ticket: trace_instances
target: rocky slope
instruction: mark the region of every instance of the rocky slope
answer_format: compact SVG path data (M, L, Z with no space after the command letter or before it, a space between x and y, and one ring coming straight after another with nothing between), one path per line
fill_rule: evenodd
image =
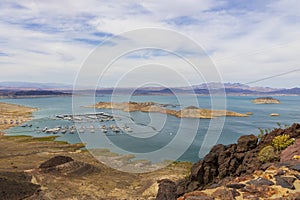
M18 199L46 200L58 199L63 200L86 199L109 199L146 200L155 199L158 189L158 179L167 178L173 181L181 179L188 174L191 164L189 163L173 163L167 167L152 172L141 174L128 173L122 172L112 169L96 160L88 151L82 150L83 144L66 144L65 142L53 141L56 137L36 138L32 138L28 136L0 136L0 200L20 200Z
M262 136L261 140L258 143L258 138L254 135L249 135L243 136L238 139L237 144L224 145L220 144L214 146L204 159L193 165L189 177L180 181L176 182L168 180L161 180L159 183L159 191L156 200L189 199L263 199L272 197L290 199L300 198L300 189L299 185L300 169L300 160L295 160L294 156L299 153L300 146L298 141L300 136L300 124L294 124L286 129L275 129L270 133ZM281 161L272 163L264 163L259 160L258 155L259 151L264 147L270 144L275 137L282 134L286 134L293 138L297 139L295 144L282 151L280 157Z
M257 104L280 104L281 102L277 99L270 97L261 97L257 98L251 101L254 103Z
M213 118L223 116L227 116L244 117L248 116L247 114L243 114L235 112L223 110L212 110L194 107L195 106L190 106L181 110L178 111L164 108L164 104L160 104L152 102L144 102L140 103L134 102L124 102L120 103L108 102L98 102L98 103L90 107L93 107L101 109L113 109L122 110L126 112L133 112L137 111L146 112L156 112L170 115L175 116L179 118Z

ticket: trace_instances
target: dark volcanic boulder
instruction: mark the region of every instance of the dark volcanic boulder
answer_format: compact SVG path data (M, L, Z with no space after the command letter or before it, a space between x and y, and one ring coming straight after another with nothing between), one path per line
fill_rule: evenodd
M188 192L194 191L198 189L199 187L199 182L197 181L191 181L190 179L188 180L180 180L176 185L175 197L176 195L177 197L182 195Z
M300 172L300 163L299 163L297 164L296 164L290 167L291 169L296 171Z
M241 163L238 167L236 173L236 175L239 175L245 173L250 174L254 172L257 169L261 167L262 163L261 164L257 156L259 151L258 149L254 149L245 153L244 154L244 158Z
M229 174L234 174L238 166L238 161L235 157L234 154L236 150L236 144L234 144L226 146L226 150L223 151L219 153L218 160L218 166L219 178L221 178L225 177Z
M156 200L176 200L176 198L177 198L175 193L176 191L176 184L172 181L167 179L163 179L163 180L158 181L159 186L159 190L157 196L156 195Z
M39 166L39 168L48 168L55 167L55 166L63 164L74 160L70 157L64 156L56 156L46 161Z
M244 152L251 150L255 148L256 148L258 140L258 139L255 135L251 134L253 135L248 135L242 136L238 139L237 146L237 153Z
M281 186L281 187L290 189L294 190L295 188L296 187L292 184L295 182L296 178L292 177L282 177L278 176L274 178L276 179L276 184Z
M218 144L219 145L215 145L211 150L204 158L204 159L193 165L191 172L191 180L194 181L198 181L201 185L206 184L212 181L218 174L218 163L219 155L226 150L226 147L224 145Z
M225 186L228 188L239 189L246 187L245 186L247 185L240 183L232 183Z
M271 181L267 179L259 177L260 178L256 178L258 179L248 181L247 184L252 185L264 185L271 186L275 184Z

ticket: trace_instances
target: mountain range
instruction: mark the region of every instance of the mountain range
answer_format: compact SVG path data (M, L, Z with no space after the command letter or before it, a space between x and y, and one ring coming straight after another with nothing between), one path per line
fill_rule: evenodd
M0 90L69 90L73 88L73 86L72 85L57 83L44 83L26 82L12 82L6 81L8 82L0 82Z
M197 85L188 86L180 87L172 87L168 88L164 87L146 87L135 89L133 95L171 95L175 93L178 94L189 94L194 93L198 95L221 94L224 90L227 95L300 95L300 88L296 87L292 88L278 88L251 86L245 84L239 83L224 83L213 82L209 83L205 83ZM10 92L14 92L27 91L23 94L39 94L37 93L45 94L45 92L40 91L48 91L49 95L55 95L60 94L56 92L72 93L73 85L54 83L45 83L23 82L0 82L0 93ZM114 92L120 94L126 94L132 91L132 88L98 88L96 93L97 95L110 94ZM87 94L95 92L92 90L87 90L80 90L79 93ZM54 92L49 92L50 91L56 91Z

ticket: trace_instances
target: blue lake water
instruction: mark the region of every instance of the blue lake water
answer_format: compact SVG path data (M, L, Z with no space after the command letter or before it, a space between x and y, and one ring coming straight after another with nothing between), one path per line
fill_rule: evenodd
M209 124L213 123L212 130L221 124L224 118L206 119L180 119L173 116L167 116L157 113L152 113L132 112L129 117L137 124L142 124L137 128L133 128L132 134L117 134L105 135L96 128L103 124L107 126L116 122L84 123L86 127L95 126L95 132L90 132L70 134L56 134L61 137L56 139L71 143L83 142L87 144L86 148L106 148L118 153L125 154L129 152L136 155L138 159L147 159L148 157L143 155L148 152L155 152L171 143L172 145L165 151L168 154L176 153L179 148L181 152L178 160L196 162L199 158L199 150L202 144L207 153L210 147L207 143L203 144L204 137L215 137L206 134ZM253 112L249 117L226 117L224 127L222 127L221 135L217 138L216 143L228 144L233 143L242 135L251 134L259 134L258 128L264 129L277 127L277 122L283 124L291 124L300 121L300 96L285 96L275 97L283 103L279 104L271 104L255 105L250 101L257 97L247 96L230 96L226 98L226 109L240 113ZM52 128L59 126L72 126L73 122L57 119L54 117L59 114L72 114L72 97L52 97L54 98L0 99L1 102L13 103L28 106L39 108L34 114L33 119L27 124L32 124L32 127L15 127L5 131L9 134L16 135L29 135L39 137L48 135L37 131L45 127ZM139 102L152 101L160 103L180 104L175 96L134 96L129 100ZM189 96L183 96L184 101L184 105L169 109L179 109L183 107L194 105L204 108L210 108L211 100L209 96L198 96L199 105L195 105ZM89 104L88 97L77 97L77 101L76 113L93 113L94 109L81 107ZM96 102L110 100L110 96L102 96L95 99ZM178 138L176 136L180 127L184 135ZM270 117L269 113L280 113L279 117ZM103 111L110 114L111 110L106 110L96 109L97 112ZM153 157L149 156L150 161L162 161ZM126 118L117 123L127 123ZM199 125L195 133L193 129L196 124ZM172 144L172 141L176 139L181 141ZM163 152L160 159L165 159ZM153 124L160 127L154 129ZM126 114L119 111L118 115ZM80 123L75 126L82 126ZM155 130L153 133L148 130ZM162 122L163 126L158 122Z

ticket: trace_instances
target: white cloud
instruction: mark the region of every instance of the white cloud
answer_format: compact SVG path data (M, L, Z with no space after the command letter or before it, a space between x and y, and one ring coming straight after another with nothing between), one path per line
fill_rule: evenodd
M134 29L148 27L170 28L187 35L205 48L219 69L225 81L236 82L247 82L267 76L297 68L300 60L298 54L300 46L300 23L299 16L300 4L298 0L290 1L285 0L271 1L253 1L253 4L237 5L229 1L219 1L215 0L203 1L193 0L183 1L179 0L173 1L124 1L118 0L108 1L84 0L75 2L70 0L38 1L33 0L11 1L2 1L0 8L0 65L3 70L0 76L0 80L14 80L52 82L72 82L81 64L97 44L112 34L117 34ZM298 73L284 76L289 78L289 82L276 80L260 83L277 86L299 86ZM155 61L165 59L161 62L168 63L178 69L183 68L170 57L153 58ZM140 62L133 59L129 61L123 61L126 65ZM171 48L180 47L180 44L170 44ZM160 42L171 42L165 38L160 38ZM187 70L185 76L190 77ZM197 85L197 80L191 79Z

